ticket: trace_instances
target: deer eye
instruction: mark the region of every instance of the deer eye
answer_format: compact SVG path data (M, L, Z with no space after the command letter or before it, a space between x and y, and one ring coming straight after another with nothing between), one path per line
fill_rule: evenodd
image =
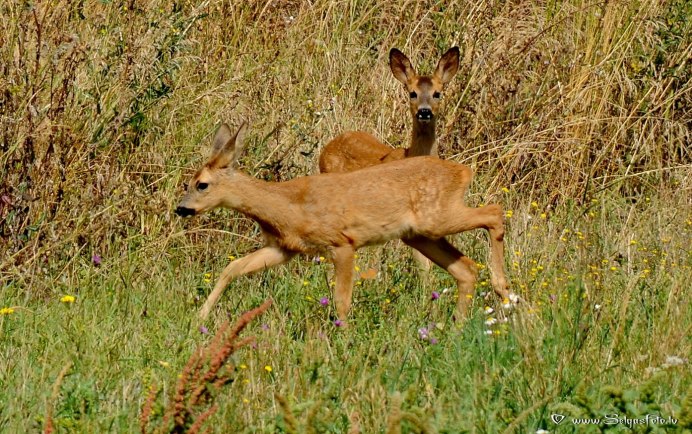
M441 95L439 91L438 93L437 91L433 93L433 98L438 99L442 96Z
M409 92L411 93L409 94L411 99L413 99L417 98L417 94L414 90L413 92Z
M208 183L200 182L197 184L197 188L199 191L203 191L207 189L209 184Z

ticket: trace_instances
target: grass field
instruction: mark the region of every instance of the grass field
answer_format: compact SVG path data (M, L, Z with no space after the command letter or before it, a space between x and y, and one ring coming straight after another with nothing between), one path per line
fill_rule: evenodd
M23 2L11 0L0 7L0 432L109 432L320 433L685 432L692 430L691 328L692 198L692 7L687 1L402 2L268 0L263 2L128 0ZM444 93L438 135L441 157L470 165L476 174L466 201L474 206L500 202L506 211L506 271L522 304L507 307L488 292L487 239L481 231L455 236L451 241L479 263L481 273L470 319L454 324L454 280L438 268L425 276L400 242L360 250L350 328L337 327L331 291L332 265L315 257L299 257L288 265L231 282L208 322L196 316L224 265L262 245L257 227L240 215L223 209L185 221L172 214L187 181L206 157L213 132L221 122L251 121L244 170L260 178L279 181L315 173L320 148L343 130L366 130L393 146L407 145L411 127L404 91L388 70L389 48L401 48L422 72L430 72L441 54L453 44L462 48L461 70ZM233 323L269 298L274 302L241 333L256 339L227 353L224 386L202 382L205 399L179 424L165 415L185 413L175 406L198 349L208 345L213 358L222 359L214 337L227 319Z

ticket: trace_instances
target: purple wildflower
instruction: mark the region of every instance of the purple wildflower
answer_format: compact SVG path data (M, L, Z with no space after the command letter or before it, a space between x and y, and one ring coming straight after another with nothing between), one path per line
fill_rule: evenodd
M431 300L434 300L432 301L439 299L440 295L440 293L436 291L433 291L431 295Z
M264 324L260 324L262 325L260 326L262 330L266 331L270 329L269 325L265 323L262 323Z
M337 327L341 327L343 326L343 322L342 321L337 319L337 320L334 321L334 325Z
M424 327L422 327L418 329L418 334L420 339L425 340L427 340L429 337L429 332L428 328Z
M322 306L327 306L329 303L329 298L327 297L321 297L319 301Z
M97 254L93 254L92 257L92 263L96 266L100 266L102 261L102 260L101 256Z
M200 326L199 328L199 332L202 334L208 334L209 331L207 327L203 326Z
M431 345L434 345L438 343L438 340L435 338L430 338L429 342L430 342Z

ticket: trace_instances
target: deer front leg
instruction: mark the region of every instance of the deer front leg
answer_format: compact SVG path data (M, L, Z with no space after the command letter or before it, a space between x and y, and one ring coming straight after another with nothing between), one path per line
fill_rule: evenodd
M263 269L284 263L291 259L296 254L279 247L271 246L266 246L242 258L232 261L222 272L213 290L208 297L203 306L200 312L200 318L204 320L207 318L211 310L221 295L226 286L230 281L239 276L259 271Z
M335 268L335 277L336 283L334 296L338 319L345 322L352 302L354 262L354 255L355 251L350 245L337 247L333 249L333 261Z

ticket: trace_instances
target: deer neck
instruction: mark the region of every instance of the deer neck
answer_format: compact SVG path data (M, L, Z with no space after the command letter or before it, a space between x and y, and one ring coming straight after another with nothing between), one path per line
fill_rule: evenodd
M410 148L407 151L406 156L409 157L430 155L437 156L436 138L435 131L436 123L434 118L428 122L420 122L414 114L413 119L413 129Z
M273 222L280 224L291 214L292 204L289 198L282 194L278 183L265 181L256 179L244 173L236 173L230 185L227 189L228 192L224 198L224 205L229 208L236 210L250 217L263 225Z

